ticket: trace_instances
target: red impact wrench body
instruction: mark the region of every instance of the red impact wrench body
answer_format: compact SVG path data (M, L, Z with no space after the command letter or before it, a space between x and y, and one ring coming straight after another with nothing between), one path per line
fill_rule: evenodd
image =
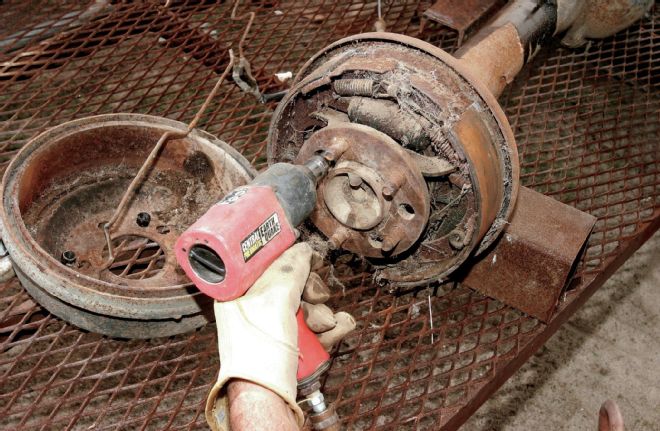
M295 243L297 236L295 229L312 211L316 202L316 182L327 173L328 163L322 156L314 156L303 165L295 165L284 163L275 164L259 175L250 184L235 189L213 206L180 236L175 245L176 259L188 276L203 293L219 301L229 301L243 296L274 260ZM319 377L329 366L329 355L304 320L303 312L300 308L297 313L299 358L297 374L298 386L303 395L307 396L316 416L322 415L321 422L330 425L335 412L329 412L319 391ZM327 426L316 429L331 429Z

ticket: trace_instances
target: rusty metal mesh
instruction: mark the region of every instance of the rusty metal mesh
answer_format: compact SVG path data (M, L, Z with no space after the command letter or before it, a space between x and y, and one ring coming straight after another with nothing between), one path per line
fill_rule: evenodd
M509 375L514 372L605 279L658 227L660 216L660 97L659 93L660 59L656 13L616 36L575 52L551 45L527 66L501 99L514 129L521 154L523 184L600 217L574 281L557 316L548 326L464 287L449 284L393 295L372 284L370 274L348 261L333 301L358 319L358 328L336 355L324 386L329 398L339 400L339 412L347 429L435 429L440 425L454 427L462 423ZM78 2L25 2L11 0L0 3L0 94L0 161L3 167L27 140L49 127L78 117L111 112L140 112L189 121L228 62L226 48L237 43L245 23L229 19L230 5L199 1L174 1L168 11L156 4L89 2L90 9ZM116 340L77 330L34 304L15 279L0 286L0 428L13 429L205 429L204 400L219 367L214 329L210 326L188 335L148 341ZM245 48L261 88L266 92L284 89L273 73L296 70L313 53L340 37L371 30L376 16L375 3L306 1L249 1L241 10L258 12ZM274 104L262 105L227 82L200 126L232 144L257 165L263 166L266 134ZM454 49L456 34L431 24L419 35L420 15L429 4L399 1L383 3L390 31L416 35L448 50Z

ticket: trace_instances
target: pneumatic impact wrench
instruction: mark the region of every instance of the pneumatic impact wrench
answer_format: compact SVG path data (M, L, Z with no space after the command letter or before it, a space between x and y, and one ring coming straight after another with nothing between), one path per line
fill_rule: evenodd
M308 217L316 204L316 186L318 181L326 175L329 167L328 161L318 154L302 165L283 163L274 164L248 184L232 191L213 206L179 237L175 246L177 260L188 276L203 293L219 301L230 301L243 295L271 264L274 260L295 243L297 236L295 227ZM328 407L320 390L319 378L329 367L329 355L305 322L303 313L300 308L297 313L299 358L297 371L298 389L313 410L310 418L315 430L329 430L338 429L338 419L334 409Z

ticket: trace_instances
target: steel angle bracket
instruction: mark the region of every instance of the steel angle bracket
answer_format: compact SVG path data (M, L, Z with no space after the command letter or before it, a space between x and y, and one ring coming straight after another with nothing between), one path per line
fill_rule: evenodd
M487 252L466 269L462 279L464 285L546 322L552 317L582 255L587 240L596 222L596 217L525 187L521 187L516 206L509 223L504 230L502 235Z

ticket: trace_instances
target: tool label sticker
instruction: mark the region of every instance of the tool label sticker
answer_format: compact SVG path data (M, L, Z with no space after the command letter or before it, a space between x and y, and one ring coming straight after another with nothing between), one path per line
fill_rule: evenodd
M273 213L269 218L265 220L262 224L245 238L241 243L241 248L244 260L246 262L250 259L269 242L281 231L281 226L277 214Z
M227 195L218 202L218 204L232 204L239 200L242 196L246 194L248 190L245 188L240 188L242 189L237 189L233 191Z

